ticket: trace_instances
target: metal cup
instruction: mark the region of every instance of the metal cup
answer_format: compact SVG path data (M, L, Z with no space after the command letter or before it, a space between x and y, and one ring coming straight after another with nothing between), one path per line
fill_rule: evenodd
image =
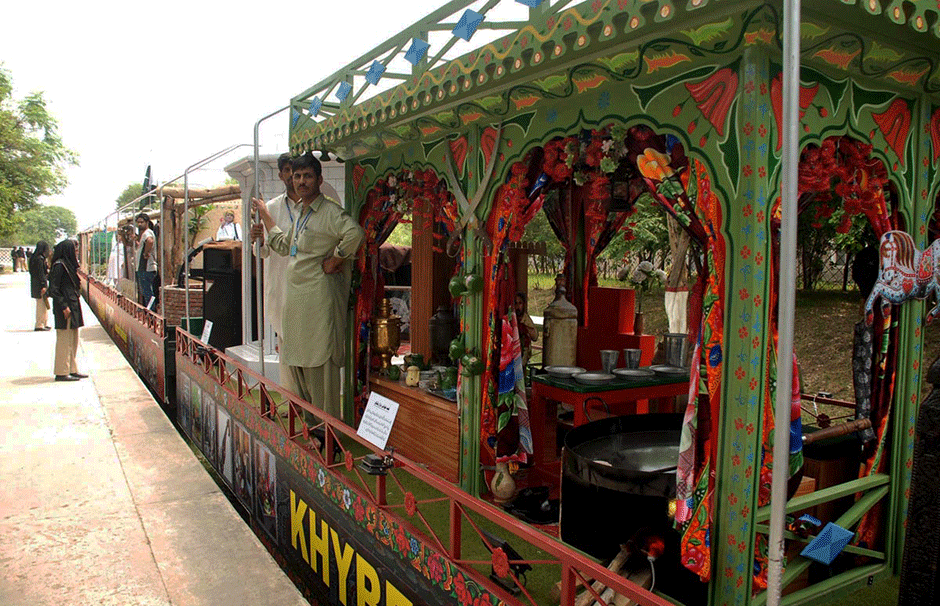
M626 367L630 369L635 369L639 368L641 356L641 349L633 348L624 349L624 355Z
M602 365L604 372L610 374L615 367L616 369L619 359L619 350L600 350Z
M666 358L667 364L677 367L686 367L685 360L687 349L687 335L683 333L667 333L663 335L663 348Z

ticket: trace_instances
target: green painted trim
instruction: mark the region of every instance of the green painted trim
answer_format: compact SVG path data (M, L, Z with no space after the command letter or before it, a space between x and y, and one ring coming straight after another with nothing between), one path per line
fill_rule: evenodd
M780 604L786 606L825 604L831 603L835 593L851 587L867 579L890 576L888 572L888 567L883 564L873 564L847 571L834 577L825 580L782 597Z
M883 474L874 474L874 475L833 486L803 496L794 498L789 501L786 508L787 514L803 510L844 497L871 490L890 484L890 476ZM769 522L770 517L770 506L766 506L759 509L755 515L755 523Z
M844 552L882 560L886 560L886 554L883 552L858 547L850 544L843 548ZM812 542L818 536L811 534L804 538L786 529L782 535L786 539L805 544ZM770 530L769 525L765 524L761 524L756 527L757 532L761 534L770 535Z
M845 528L852 526L883 497L889 494L889 489L886 485L865 495L834 523ZM807 558L791 561L787 566L782 579L782 586L787 587L815 562ZM832 579L823 582L814 584L800 591L808 591L808 595L818 595L822 593L825 587ZM767 598L766 591L756 597L752 602L754 606L765 606ZM886 564L877 564L878 569Z

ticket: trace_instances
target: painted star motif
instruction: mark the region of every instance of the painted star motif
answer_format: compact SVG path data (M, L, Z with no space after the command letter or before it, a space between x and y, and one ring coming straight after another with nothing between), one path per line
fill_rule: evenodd
M309 106L308 110L311 116L316 117L321 109L323 102L319 97L314 97Z
M341 101L345 100L351 91L353 87L351 83L347 82L342 82L339 87L336 93L336 97Z
M413 37L411 46L403 57L413 65L417 65L425 56L430 46L426 41Z
M452 32L455 36L467 41L469 41L484 18L483 15L471 9L467 9L463 14Z
M372 85L376 85L386 70L385 66L376 60L374 60L365 77L366 81Z

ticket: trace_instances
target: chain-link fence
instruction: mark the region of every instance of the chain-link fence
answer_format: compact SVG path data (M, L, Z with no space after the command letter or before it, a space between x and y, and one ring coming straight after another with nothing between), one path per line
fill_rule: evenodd
M802 290L829 290L856 291L857 287L852 278L851 264L854 258L853 254L842 251L831 250L819 258L815 258L799 250L798 266L797 287Z

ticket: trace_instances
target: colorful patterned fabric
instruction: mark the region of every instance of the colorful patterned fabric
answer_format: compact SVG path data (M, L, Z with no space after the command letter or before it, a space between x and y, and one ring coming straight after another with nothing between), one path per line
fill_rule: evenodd
M711 189L711 181L703 163L693 160L688 171L675 175L672 171L642 172L650 192L702 247L706 259L694 292L701 292L701 314L693 353L688 405L682 428L677 476L677 504L676 525L681 534L681 556L683 564L705 581L710 578L711 562L710 536L714 489L714 462L716 458L717 441L713 433L718 424L722 395L724 282L725 244L721 233L722 219L719 201Z
M544 197L540 194L531 200L528 194L529 181L527 174L530 164L538 159L538 153L532 151L526 160L512 165L508 182L498 189L493 207L487 220L486 229L493 243L493 247L484 259L484 278L486 287L484 296L485 318L483 341L484 363L485 367L481 416L481 454L484 462L509 461L526 462L532 450L518 332L512 306L516 290L506 253L509 242L518 242L524 233L524 227L541 208ZM518 376L514 363L509 362L518 359Z

